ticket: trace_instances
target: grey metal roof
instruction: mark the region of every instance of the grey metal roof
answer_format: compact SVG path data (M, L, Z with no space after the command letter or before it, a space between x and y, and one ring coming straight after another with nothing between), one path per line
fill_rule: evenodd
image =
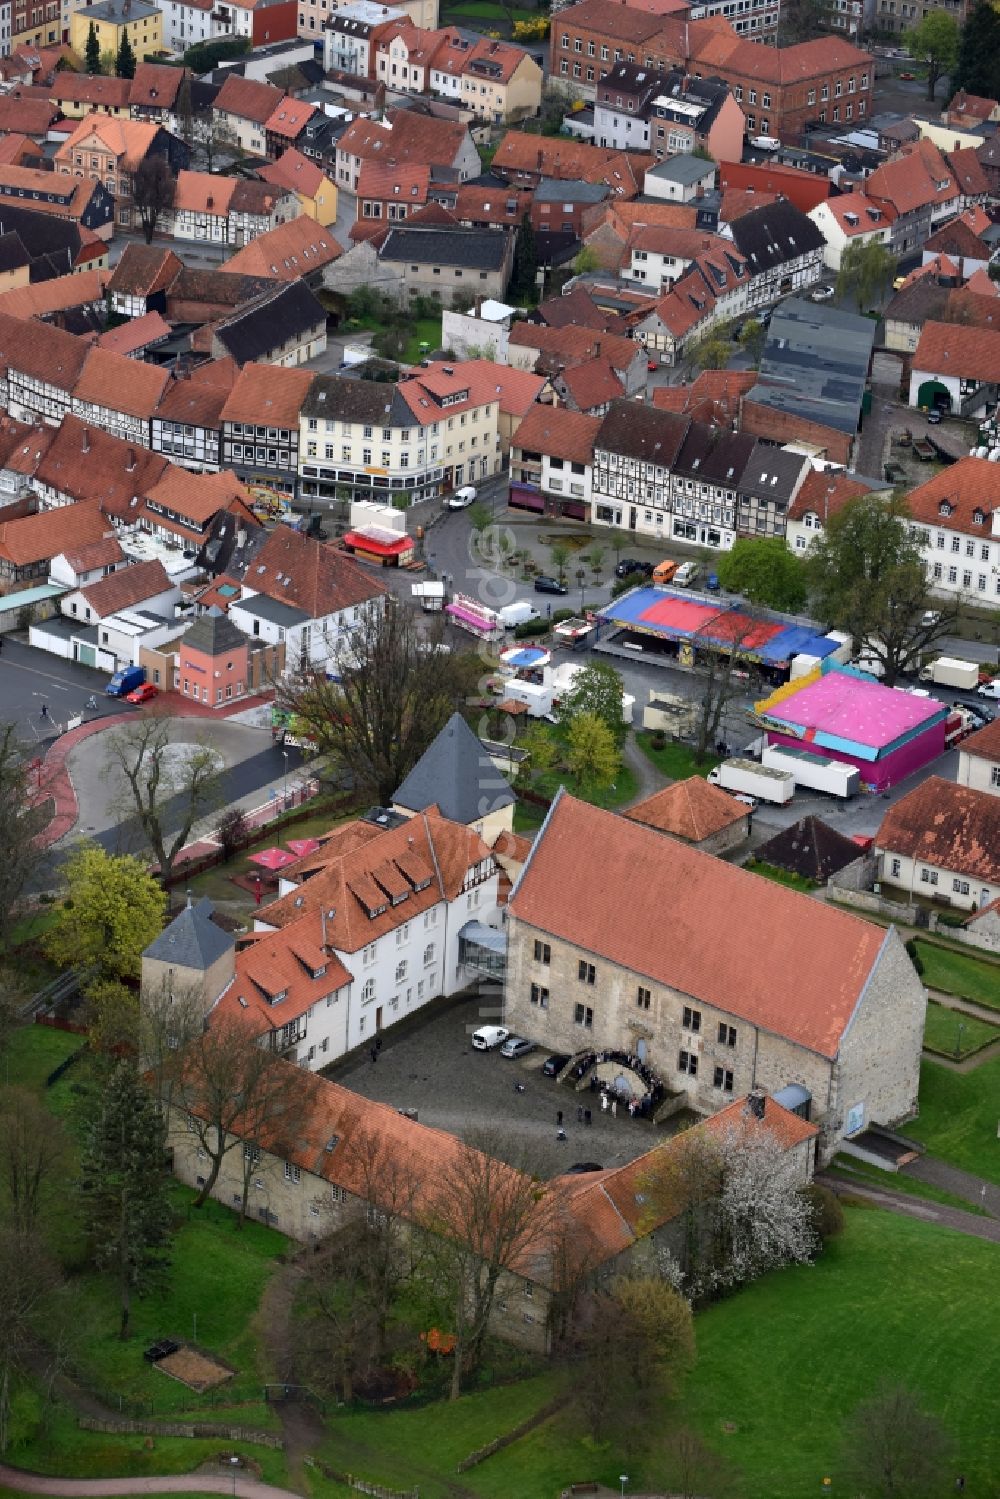
M793 297L780 305L771 319L757 382L746 399L852 435L857 429L876 331L874 320Z
M436 803L445 818L468 825L514 802L515 798L508 783L465 720L455 712L393 795L393 803L419 812Z
M211 920L213 905L207 898L201 898L187 906L144 952L144 957L191 969L206 970L234 946L234 939Z
M185 635L184 644L214 657L246 644L246 637L227 616L214 608L194 622Z
M282 600L274 599L262 594L256 594L240 600L231 607L285 628L290 628L305 622L309 617L306 612L287 603Z
M599 203L610 195L610 189L605 182L561 181L545 179L535 187L533 195L536 202L568 202Z
M391 230L379 252L380 260L498 271L503 268L510 235L505 230L423 229L415 227Z
M693 184L707 175L714 174L714 164L692 154L679 154L659 163L652 169L651 176L684 184Z

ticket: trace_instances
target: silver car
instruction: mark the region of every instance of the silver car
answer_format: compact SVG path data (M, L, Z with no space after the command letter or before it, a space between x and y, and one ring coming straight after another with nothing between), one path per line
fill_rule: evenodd
M515 1035L509 1037L503 1044L501 1048L501 1056L508 1058L519 1058L533 1052L536 1048L536 1043L519 1036Z

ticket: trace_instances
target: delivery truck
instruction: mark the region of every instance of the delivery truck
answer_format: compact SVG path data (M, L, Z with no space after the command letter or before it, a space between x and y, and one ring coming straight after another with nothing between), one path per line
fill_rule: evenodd
M789 748L769 746L763 750L762 763L765 767L786 771L792 775L797 787L804 787L847 799L859 793L860 787L860 773L858 768L840 761Z
M133 665L120 668L110 680L105 689L106 695L123 698L129 693L144 683L146 679L146 671L144 667Z
M795 779L789 771L768 767L749 760L734 759L725 761L709 773L708 781L731 793L749 795L757 799L779 804L787 803L792 799L795 789Z
M540 614L534 604L522 600L503 606L497 611L505 629L513 629L517 626L540 618Z
M924 682L971 691L977 688L979 681L979 667L978 663L947 657L940 657L924 665L919 672L919 679Z

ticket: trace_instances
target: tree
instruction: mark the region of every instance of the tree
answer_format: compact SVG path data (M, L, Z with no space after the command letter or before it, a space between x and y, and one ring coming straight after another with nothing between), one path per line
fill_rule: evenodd
M804 607L807 594L807 579L802 561L790 551L782 537L757 538L739 537L730 550L721 556L717 565L718 576L723 587L732 592L743 594L753 603L777 610L796 613Z
M434 1236L438 1284L450 1312L455 1344L450 1398L457 1399L461 1392L463 1376L477 1368L501 1277L534 1248L546 1245L551 1221L551 1204L542 1183L540 1163L520 1144L491 1130L472 1134L439 1164L436 1180L422 1215L423 1227Z
M176 190L176 179L165 157L158 155L149 155L142 160L133 175L132 184L133 202L139 213L146 243L150 244L156 230L159 217L173 206ZM133 76L122 74L118 76Z
M759 366L767 336L767 331L763 324L756 318L750 317L744 323L740 331L738 341L740 346L749 356L755 368Z
M490 509L484 502L477 500L468 509L466 513L469 525L474 533L480 533L492 524L492 517Z
M101 73L101 53L99 40L95 24L91 21L85 46L85 67L87 74L96 75Z
M149 1077L152 1091L165 1118L169 1119L175 1093L184 1075L185 1058L188 1045L203 1033L205 1024L204 997L196 985L182 982L175 971L167 970L159 980L144 982L140 998L138 1052L141 1068Z
M573 260L572 265L574 273L579 276L599 270L601 266L600 257L594 247L583 245Z
M886 1499L914 1499L942 1492L947 1478L950 1443L940 1422L921 1408L913 1394L902 1387L886 1385L858 1406L849 1420L844 1439L842 1463L851 1484L856 1488L861 1485L865 1494Z
M123 808L131 812L157 864L160 881L168 884L177 857L186 844L196 822L216 807L221 797L220 758L207 742L180 749L171 743L172 720L162 713L145 712L127 720L125 726L107 736L106 774L115 788Z
M630 1276L613 1281L609 1292L594 1292L584 1300L579 1311L570 1386L573 1400L588 1430L599 1442L611 1432L626 1449L648 1431L667 1399L675 1396L695 1360L695 1340L691 1307L671 1286L655 1277Z
M661 1486L679 1499L698 1499L709 1493L713 1499L727 1499L731 1495L743 1491L736 1485L736 1480L727 1463L708 1447L695 1431L683 1426L674 1431L668 1431L659 1445L654 1465L662 1475Z
M944 11L932 10L917 24L904 33L904 41L908 51L915 60L926 63L928 70L928 84L927 101L933 102L937 83L942 74L950 73L958 60L959 30L957 21Z
M226 861L232 860L240 850L246 847L250 834L250 827L245 813L241 807L231 807L223 815L216 830L216 834Z
M722 369L727 365L731 352L731 344L718 330L710 330L692 344L686 347L684 357L689 365L704 371Z
M99 972L112 977L133 977L139 974L141 954L162 929L166 897L140 861L130 856L111 856L95 844L84 844L69 859L66 866L68 893L44 942L49 956L60 966L92 966Z
M34 883L46 856L35 840L46 825L48 816L46 808L36 795L14 723L2 723L0 727L0 846L4 851L0 863L0 950L4 947L23 908L26 894Z
M112 1272L117 1280L120 1306L119 1336L128 1338L132 1297L149 1291L164 1273L171 1228L171 1214L167 1194L164 1123L152 1095L146 1090L132 1062L120 1061L97 1097L96 1110L86 1133L81 1171L81 1186L87 1223L98 1267Z
M227 1154L242 1145L244 1160L255 1164L254 1154L264 1136L296 1116L299 1081L298 1071L268 1046L259 1044L249 1027L237 1017L223 1016L193 1037L186 1048L180 1075L170 1078L174 1108L185 1114L196 1142L209 1159L209 1169L193 1206L201 1208L213 1191Z
M961 33L957 61L951 78L954 91L964 90L978 96L994 99L1000 96L1000 15L989 0L980 0L969 12Z
M563 697L559 705L557 716L560 723L568 725L581 713L591 714L601 720L611 733L616 745L623 744L627 731L623 710L624 688L623 680L615 668L602 661L591 659L577 673L569 690Z
M537 777L543 776L554 768L559 756L558 747L553 735L547 726L537 721L529 725L520 739L520 748L524 751L525 757L520 763L518 778L521 785L529 787Z
M69 1158L68 1141L61 1122L27 1089L9 1086L0 1095L0 1180L3 1184L7 1227L26 1241L36 1235L43 1209L62 1185Z
M132 989L115 979L101 978L86 987L87 1034L89 1051L106 1066L113 1066L123 1053L137 1054L140 1037L140 1007L138 998Z
M524 213L517 235L514 259L512 283L516 293L524 297L531 296L535 293L538 264L536 240L529 213Z
M600 544L594 544L586 554L586 561L591 570L595 583L599 584L602 570L606 556L606 548Z
M787 0L780 10L778 39L780 46L784 47L811 40L823 35L825 31L826 13L820 0Z
M612 785L621 768L621 756L614 736L605 721L593 713L580 711L570 720L567 732L566 764L569 771L582 788L594 793Z
M116 59L115 70L118 77L125 79L134 79L136 67L136 58L127 34L127 30L123 29L120 43Z
M470 653L447 654L429 649L410 611L390 600L384 607L366 607L349 640L335 647L334 660L340 681L328 681L325 671L312 671L297 679L286 679L278 689L279 702L306 722L333 776L344 777L360 797L372 798L380 805L390 805L393 793L454 711L464 705L468 687L468 662L473 661L477 675L481 675L481 662ZM489 537L496 528L490 528L483 535Z
M745 690L745 678L751 666L752 651L751 644L757 625L752 607L741 616L745 621L737 633L723 644L707 634L697 633L692 637L696 647L696 670L700 683L695 741L695 758L701 764L720 741L729 706ZM717 629L717 621L710 621L708 628Z
M11 1224L0 1224L0 1324L4 1332L0 1340L0 1455L19 1437L19 1393L14 1386L17 1379L29 1372L32 1354L37 1347L36 1318L44 1300L58 1283L58 1274L43 1245L34 1235L26 1235Z
M930 597L920 542L910 527L903 499L867 494L853 500L832 516L810 549L806 560L814 607L834 626L851 635L856 656L869 655L879 664L886 684L892 686L899 674L915 667L937 640L954 628L959 606L938 601L929 609Z
M853 294L859 310L872 304L892 281L897 271L897 260L885 246L872 239L867 243L852 243L843 250L836 286L838 296L843 297Z
M572 558L572 549L564 542L558 541L550 545L549 552L552 563L556 569L558 581L563 582L568 565Z

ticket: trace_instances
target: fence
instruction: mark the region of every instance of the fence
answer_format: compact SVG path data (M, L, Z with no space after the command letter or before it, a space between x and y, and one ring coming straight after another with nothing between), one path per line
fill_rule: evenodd
M80 1048L61 1061L45 1079L45 1089L51 1088L79 1060L88 1049L86 1041Z
M260 833L278 818L284 818L283 826L292 827L298 822L314 815L310 804L320 791L320 784L316 779L288 792L287 804L283 794L248 813L245 818L252 834ZM194 877L226 862L228 855L220 845L200 857L184 861L164 883L168 889L185 884ZM347 795L327 800L331 821L356 805L355 800ZM243 852L254 844L256 838L252 836L240 842L235 852Z
M172 1436L191 1438L217 1438L281 1449L285 1446L282 1437L273 1433L222 1423L135 1420L127 1418L115 1419L100 1419L81 1416L77 1420L77 1426L84 1430L117 1434L132 1434Z
M85 1035L87 1030L85 1026L79 1023L71 1021L61 1016L39 1013L34 1016L34 1024L43 1026L74 1034Z

